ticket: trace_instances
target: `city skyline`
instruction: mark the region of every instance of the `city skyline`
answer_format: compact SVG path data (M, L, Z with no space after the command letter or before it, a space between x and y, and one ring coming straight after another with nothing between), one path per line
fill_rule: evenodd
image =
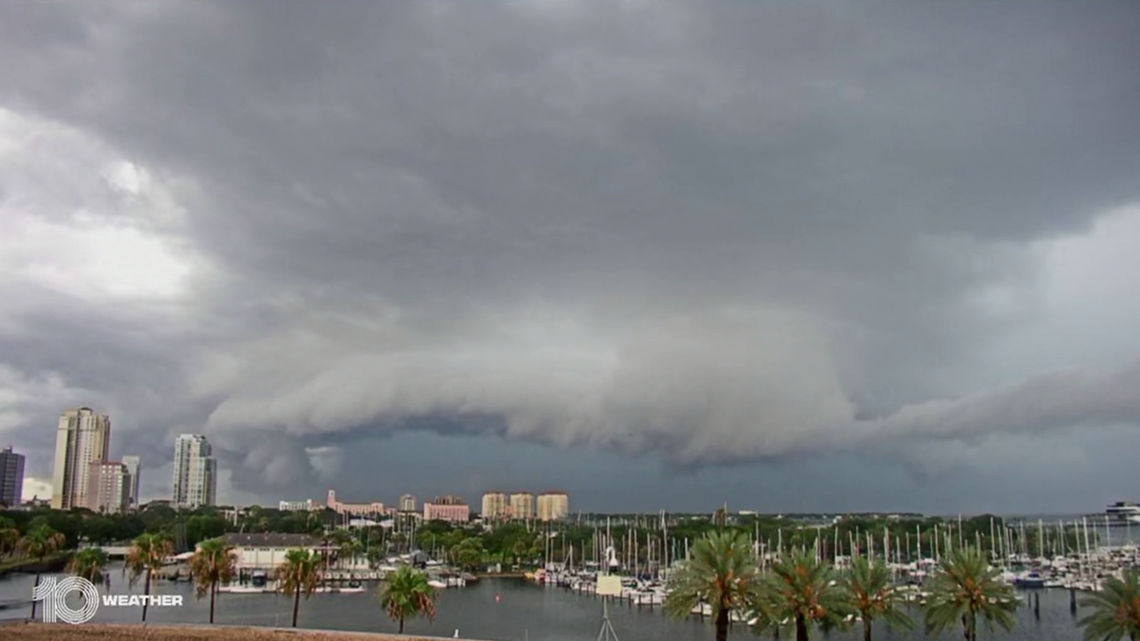
M1140 452L1140 300L1134 275L1140 266L1140 86L1135 82L1140 3L846 3L660 2L300 3L283 12L273 1L105 3L0 2L0 169L0 441L24 453L27 489L53 485L55 447L60 411L89 404L114 420L109 460L141 456L140 500L168 497L175 470L170 447L179 434L204 434L213 448L218 503L273 505L335 486L345 497L461 495L474 508L486 488L561 488L584 510L705 511L722 503L760 511L1085 512L1140 495L1132 470Z

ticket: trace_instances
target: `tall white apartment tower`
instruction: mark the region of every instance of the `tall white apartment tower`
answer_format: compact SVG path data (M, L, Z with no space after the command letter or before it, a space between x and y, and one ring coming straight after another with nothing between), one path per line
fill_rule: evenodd
M88 407L82 407L65 411L59 420L53 470L53 491L51 506L55 509L69 509L75 507L84 507L88 504L89 472L91 463L107 460L108 455L111 425L108 415L98 414Z
M212 454L212 448L203 435L183 434L177 438L175 446L172 501L176 506L190 508L215 504L216 496L216 462Z

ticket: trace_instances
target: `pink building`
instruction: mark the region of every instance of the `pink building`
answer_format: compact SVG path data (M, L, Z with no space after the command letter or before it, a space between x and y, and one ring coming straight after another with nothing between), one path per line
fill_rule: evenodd
M382 515L388 513L383 503L379 502L363 503L349 503L341 502L336 499L335 490L329 488L326 506L340 514L346 514L358 516L373 515Z
M466 503L457 497L449 496L437 497L433 502L424 502L424 521L438 520L462 523L470 521L470 508Z

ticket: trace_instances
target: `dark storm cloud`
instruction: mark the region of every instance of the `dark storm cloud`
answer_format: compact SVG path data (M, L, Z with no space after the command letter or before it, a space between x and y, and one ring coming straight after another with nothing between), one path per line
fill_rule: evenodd
M1009 367L1025 380L996 389L978 381L989 348L1045 313L1042 241L1086 233L1106 211L1140 201L1140 88L1135 73L1140 12L1128 4L887 6L720 4L697 11L685 3L166 3L0 3L0 108L41 128L64 127L99 159L131 162L153 178L147 196L182 214L155 221L130 209L147 233L183 242L199 269L157 309L134 302L103 302L27 304L9 315L25 332L0 334L0 362L27 377L57 371L67 385L107 397L156 443L198 421L225 448L240 487L257 492L303 487L318 473L304 449L402 429L487 434L563 447L582 445L634 454L651 451L683 466L779 460L831 451L906 450L896 444L1137 421L1140 410L1117 393L1135 374L1047 374ZM63 220L108 198L86 183L52 201L66 176L35 155L25 135L5 162L36 179L0 186L4 215ZM3 291L32 291L21 271ZM73 366L65 360L86 347L97 354Z

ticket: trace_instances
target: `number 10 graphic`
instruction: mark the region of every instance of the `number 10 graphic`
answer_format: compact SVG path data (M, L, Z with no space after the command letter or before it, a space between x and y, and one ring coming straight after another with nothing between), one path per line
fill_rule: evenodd
M77 624L89 621L94 617L99 605L99 596L93 584L82 577L72 576L59 579L53 576L43 578L33 591L33 601L44 601L43 622L52 623L59 621L72 624ZM67 594L78 591L83 595L83 606L78 609L71 608L66 601Z

